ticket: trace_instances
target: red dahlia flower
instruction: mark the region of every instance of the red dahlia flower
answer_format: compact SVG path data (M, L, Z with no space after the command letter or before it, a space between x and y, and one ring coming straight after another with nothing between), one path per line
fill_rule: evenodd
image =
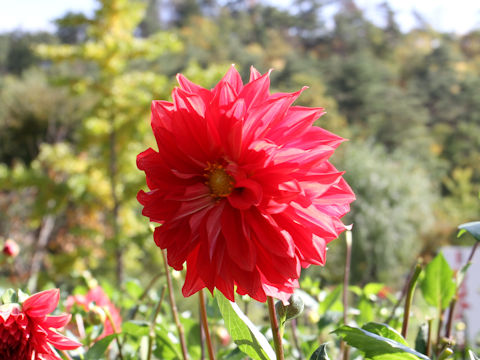
M60 328L64 326L70 321L70 314L64 314L57 316L46 316L55 309L58 304L59 298L59 289L53 289L34 294L26 299L23 304L13 303L8 303L0 306L0 359L3 360L35 360L39 359L46 360L54 360L61 359L50 346L51 345L58 349L65 350L77 349L81 344L55 332L51 328Z
M94 312L100 309L104 311L108 310L115 325L116 330L119 331L122 325L122 319L119 311L111 301L100 285L90 289L86 295L76 295L67 297L66 308L68 312L75 305L80 306L85 312L92 311ZM109 318L105 315L102 320L103 322L104 330L96 340L99 340L108 335L115 333L115 331Z
M183 291L184 296L188 296L205 287L212 291L216 288L234 302L234 287L240 295L247 294L259 301L266 301L266 295L286 300L297 286L301 267L325 264L326 244L337 237L346 228L340 219L348 210L355 196L341 175L328 160L336 148L344 139L318 127L312 127L312 123L324 113L324 108L309 108L291 105L304 89L294 93L269 93L269 73L262 75L252 67L249 83L244 86L238 72L232 67L212 91L188 81L182 74L177 76L180 87L173 90L173 103L153 100L151 123L158 147L158 152L150 148L137 156L137 167L145 172L149 192L140 191L136 197L144 207L143 214L161 225L155 229L154 239L158 247L167 250L168 264L179 271L186 261L187 270Z

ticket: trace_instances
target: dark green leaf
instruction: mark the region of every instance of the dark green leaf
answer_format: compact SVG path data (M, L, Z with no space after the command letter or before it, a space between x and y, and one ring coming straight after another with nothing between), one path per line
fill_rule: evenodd
M115 338L116 334L112 334L105 337L98 341L86 352L85 356L85 360L98 360L104 358L104 355L108 348L110 344Z
M480 221L476 221L474 222L470 222L459 225L458 229L464 230L468 232L478 241L480 241Z
M311 360L330 360L327 353L326 348L327 343L323 343L325 344L320 345L311 356L310 359Z
M428 334L428 323L424 323L420 325L415 341L415 350L416 350L424 354L426 354L427 350Z
M240 350L255 360L263 360L274 359L276 358L275 353L266 339L249 319L245 316L236 303L231 302L223 296L219 291L214 294L221 312L227 329Z
M362 329L367 331L389 339L393 340L402 344L408 346L408 344L401 334L399 333L393 328L386 324L378 323L374 322L370 322L362 326Z
M362 329L344 325L332 332L344 339L349 345L356 348L364 353L366 358L377 360L418 360L418 358L425 360L428 360L429 358L402 344L394 340L386 338Z
M453 277L454 273L445 259L442 253L440 253L425 267L425 275L421 283L421 290L424 298L428 304L437 308L445 309L449 304L456 291L456 285Z

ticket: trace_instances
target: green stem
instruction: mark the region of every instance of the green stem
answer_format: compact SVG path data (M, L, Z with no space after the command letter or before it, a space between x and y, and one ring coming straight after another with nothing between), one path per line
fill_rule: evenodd
M348 308L348 293L349 279L351 264L352 237L351 227L346 230L346 259L344 271L343 294L342 298L343 304L343 321L345 325L347 324ZM342 339L340 344L341 352L343 355L343 360L348 360L349 356L349 348L346 344Z
M422 270L422 266L420 260L416 266L414 271L409 281L409 283L405 303L404 310L404 314L402 328L401 334L405 339L407 335L408 324L410 313L413 296L417 281Z
M285 360L283 348L282 343L282 339L275 310L275 306L274 301L272 297L268 296L267 299L270 320L273 337L275 350L276 354L277 360Z
M297 333L297 319L292 319L291 322L292 337L293 343L298 352L298 360L303 360L304 358L302 354L302 351L299 344Z
M215 356L209 330L207 316L205 299L203 289L199 290L200 306L201 314L202 328L203 326L206 341L209 357L210 360L215 360Z
M147 360L150 360L152 355L153 345L153 340L155 336L155 330L156 320L160 311L163 302L165 291L165 285L162 286L160 298L155 310L150 326L149 338L148 347Z
M107 307L103 307L103 309L107 317L107 318L111 325L114 333L118 348L119 354L119 358L122 360L123 360L122 345L118 335L119 335L119 330L116 326L116 325L108 308Z
M438 356L441 350L441 330L443 326L444 315L444 311L439 306L438 313L438 325L436 342L435 347L436 351L435 352L437 356Z
M445 336L448 340L449 339L451 335L451 331L453 322L453 316L458 298L458 294L456 294L454 298L452 300L450 304L449 311L448 319L447 320Z
M427 342L426 347L426 354L424 354L428 357L430 357L431 349L432 330L433 319L429 319L428 322Z
M179 319L178 313L173 291L173 286L170 272L168 266L166 254L166 250L162 250L162 253L165 271L166 276L167 280L167 284L169 292L169 296L171 308L175 323L177 328L180 341L181 345L183 359L186 360L188 359L188 355L187 350L183 327Z

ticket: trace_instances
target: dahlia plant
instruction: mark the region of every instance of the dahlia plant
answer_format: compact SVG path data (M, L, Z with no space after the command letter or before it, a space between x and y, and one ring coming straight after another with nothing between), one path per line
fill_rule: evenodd
M324 108L310 108L292 105L303 90L293 93L269 93L270 72L262 75L252 67L249 82L244 85L234 65L211 91L191 82L182 75L177 76L180 87L172 91L173 102L153 101L151 123L159 151L150 148L138 155L137 166L145 172L149 191L140 191L137 197L143 207L143 214L161 226L156 227L154 234L155 244L167 252L168 265L179 271L186 263L186 277L182 292L184 296L189 296L206 287L212 292L216 288L230 300L234 302L234 292L265 302L268 295L286 302L298 284L301 267L325 264L326 245L346 229L340 218L349 211L349 204L356 198L341 174L328 160L336 148L344 139L312 124L324 113Z
M14 359L23 360L35 360L39 359L50 360L62 359L57 354L54 348L61 350L70 350L78 348L81 344L60 334L52 329L56 329L63 328L70 320L70 314L64 314L53 316L48 315L57 307L59 300L59 289L53 289L40 292L26 298L22 302L13 292L8 292L2 297L3 303L0 307L0 359L5 360L10 360Z
M280 330L277 322L272 298L277 298L286 304L298 284L301 268L325 263L326 245L346 229L340 218L347 213L355 196L340 172L328 160L336 148L344 139L312 124L324 113L324 108L309 108L292 105L304 89L293 93L270 93L270 72L263 75L252 67L249 82L245 86L234 65L211 91L193 83L180 74L176 77L180 86L172 91L173 102L153 101L151 123L159 151L150 148L137 156L137 167L145 172L149 191L140 191L136 198L144 206L143 214L160 225L154 230L154 240L158 247L166 250L168 265L179 271L186 265L186 276L182 291L184 296L189 296L207 287L212 293L217 288L229 301L235 302L234 292L264 302L268 299L277 357L282 359ZM202 318L208 341L209 337L203 296L200 292ZM186 357L185 341L181 338L183 352ZM212 350L209 346L209 353L212 359Z

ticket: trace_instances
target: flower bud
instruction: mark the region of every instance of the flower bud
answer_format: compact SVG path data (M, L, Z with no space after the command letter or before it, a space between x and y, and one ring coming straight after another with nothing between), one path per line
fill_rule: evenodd
M15 257L19 254L20 250L19 246L15 241L11 239L7 239L5 242L3 249L3 252L6 256L14 258Z
M93 325L97 325L104 324L107 319L107 316L104 310L100 307L96 305L90 303L89 308L87 315L87 320L89 324Z
M302 297L295 293L290 297L288 306L283 305L282 301L278 301L275 305L277 315L280 319L284 321L292 319L296 317L302 313L304 309L304 303Z

